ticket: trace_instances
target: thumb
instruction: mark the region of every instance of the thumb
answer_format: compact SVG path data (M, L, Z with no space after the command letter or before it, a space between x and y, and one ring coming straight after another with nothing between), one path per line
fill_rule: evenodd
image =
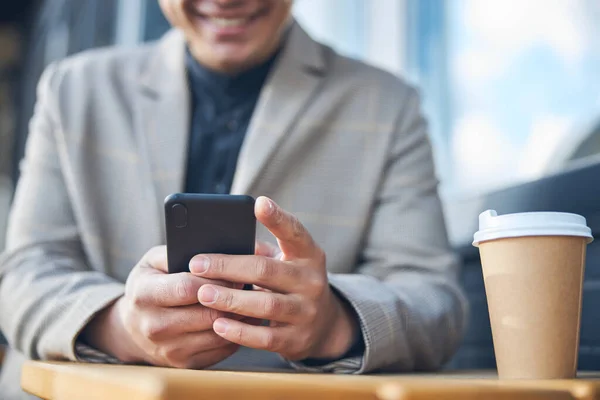
M162 273L160 274L168 273L167 249L166 246L157 246L150 249L143 257L139 264L143 268L147 268L152 271L147 272Z

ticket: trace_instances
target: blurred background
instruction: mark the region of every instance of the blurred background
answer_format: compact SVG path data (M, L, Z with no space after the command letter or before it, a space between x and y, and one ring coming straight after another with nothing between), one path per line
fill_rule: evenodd
M585 215L594 232L600 228L600 42L600 0L296 0L295 17L313 36L349 56L358 58L397 74L420 88L433 144L451 241L466 263L461 277L472 305L472 319L464 346L450 366L477 368L490 367L494 362L478 255L470 244L479 212L491 207L501 212L548 210L576 212ZM2 249L5 221L27 134L27 126L33 110L36 83L46 64L90 48L109 45L132 46L159 38L168 28L155 0L18 0L0 4L0 245ZM600 299L600 251L594 244L589 248L580 357L582 367L600 369L600 325L593 309Z

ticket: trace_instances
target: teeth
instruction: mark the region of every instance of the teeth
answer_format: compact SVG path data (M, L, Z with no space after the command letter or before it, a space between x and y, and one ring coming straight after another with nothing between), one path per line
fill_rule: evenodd
M211 22L219 27L234 27L241 26L246 23L246 19L244 18L237 18L233 19L221 18L211 18Z

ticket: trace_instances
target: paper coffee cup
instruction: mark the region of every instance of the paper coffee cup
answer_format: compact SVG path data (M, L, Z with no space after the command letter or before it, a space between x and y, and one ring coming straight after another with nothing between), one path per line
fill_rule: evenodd
M479 247L498 372L500 379L567 379L575 377L577 368L583 277L587 244L594 240L584 217L575 214L548 212L509 214L500 216L493 210L488 210L479 216L479 230L474 236L473 245Z

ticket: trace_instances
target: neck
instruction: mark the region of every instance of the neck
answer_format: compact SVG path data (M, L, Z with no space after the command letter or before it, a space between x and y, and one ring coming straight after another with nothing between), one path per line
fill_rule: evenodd
M190 49L191 54L196 61L205 68L214 72L225 75L234 77L254 68L264 63L272 57L277 52L277 47L274 47L271 51L260 57L241 63L216 62L213 60L207 60L203 57L198 55L198 54L194 49Z

